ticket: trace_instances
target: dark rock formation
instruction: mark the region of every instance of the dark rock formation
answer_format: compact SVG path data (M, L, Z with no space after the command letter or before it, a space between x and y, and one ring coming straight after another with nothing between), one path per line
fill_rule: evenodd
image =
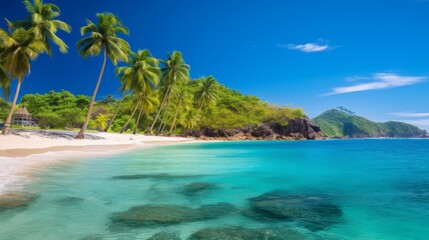
M124 175L116 176L112 177L112 179L119 180L130 180L149 179L169 179L184 178L188 178L197 177L201 175L175 175L163 173L159 173L161 174L140 174L128 175Z
M85 199L83 198L78 197L74 197L70 196L71 197L58 198L60 199L55 200L55 204L56 203L60 205L68 206L70 205L79 204L85 201Z
M180 236L179 238L178 234L173 233L161 232L154 235L147 239L148 240L180 240Z
M38 195L30 194L22 192L15 192L11 193L8 193L0 196L0 212L14 209L27 207L38 198Z
M111 217L113 223L122 224L134 227L145 226L178 224L185 222L190 222L213 219L228 215L235 211L235 207L227 203L218 203L216 204L204 205L199 208L191 208L186 206L176 205L152 205L152 204L141 206L133 207L126 211L113 214L112 219Z
M339 222L342 215L342 210L331 202L326 196L318 195L308 195L290 194L284 191L278 190L266 193L254 198L249 199L250 206L250 210L243 212L243 215L253 218L260 221L294 221L298 222L306 228L315 231L322 230L330 226Z
M184 191L185 194L194 194L205 190L212 189L216 186L215 185L211 183L205 182L193 182L185 186Z
M78 239L81 240L103 240L103 236L99 234L93 234L89 235L85 237Z
M252 229L240 227L228 227L226 228L208 228L202 229L192 234L189 240L246 240L296 240L311 239L296 231L288 229L281 229L277 230L267 229Z
M324 133L321 131L320 127L313 123L310 119L303 117L292 120L286 125L282 125L278 123L263 123L257 126L237 129L216 129L204 128L199 132L190 133L189 135L200 139L217 139L240 140L292 140L315 139L322 139L326 137Z

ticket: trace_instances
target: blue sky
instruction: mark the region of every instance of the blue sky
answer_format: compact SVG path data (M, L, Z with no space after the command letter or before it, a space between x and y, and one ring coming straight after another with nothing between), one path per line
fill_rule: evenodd
M191 67L192 78L212 74L220 82L245 94L255 95L272 104L302 106L311 118L328 109L343 106L375 121L402 120L429 129L429 106L427 97L429 90L429 1L419 0L323 0L265 0L230 0L216 1L204 0L162 1L128 0L66 1L50 0L62 9L61 19L73 26L72 34L59 34L71 48L66 56L55 51L52 59L45 54L32 64L31 73L24 81L21 94L65 89L77 94L92 94L101 64L101 57L84 60L78 56L75 46L76 41L81 38L79 31L86 18L94 19L97 12L109 11L119 16L130 30L130 35L125 37L134 49L149 49L157 58L165 58L167 51L179 50L183 52L185 60ZM20 0L2 0L0 16L13 20L25 17L26 13ZM119 84L113 72L114 67L109 63L98 95L100 99L109 94L116 94ZM7 27L2 20L0 27Z

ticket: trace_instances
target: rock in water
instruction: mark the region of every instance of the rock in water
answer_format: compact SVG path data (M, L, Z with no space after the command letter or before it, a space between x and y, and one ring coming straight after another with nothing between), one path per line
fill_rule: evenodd
M81 240L103 240L103 236L99 234L93 234L89 235L85 237L78 239Z
M227 203L217 203L219 204L204 205L199 208L191 208L186 206L176 205L156 205L150 204L141 206L133 207L126 211L113 214L112 219L113 223L117 223L135 227L144 226L177 224L185 222L190 222L213 219L228 215L235 211L235 207Z
M154 235L147 239L148 240L180 240L180 236L179 238L178 234L173 233L161 232Z
M55 200L55 203L66 206L71 205L79 204L85 201L85 199L80 197L76 197L68 196L70 197L65 197Z
M189 240L301 240L308 239L302 234L296 231L288 229L277 230L265 229L252 229L240 227L229 227L225 228L208 228L202 229L192 234Z
M325 196L317 195L310 195L290 194L285 191L277 190L275 191L269 192L253 198L249 199L251 209L244 212L244 215L259 220L275 220L296 221L300 223L305 227L313 231L322 230L336 223L338 223L342 214L342 210L337 206L331 203Z
M13 193L8 193L0 196L0 212L3 211L14 209L27 207L34 201L38 198L38 195L31 194L20 192L11 192Z
M116 176L112 177L112 179L117 180L130 180L149 179L163 179L167 180L171 179L188 178L197 177L200 175L174 175L165 173L161 173L159 174L142 174L124 175Z
M216 186L215 185L211 183L203 182L194 182L187 185L186 185L184 190L185 194L194 194L205 190L212 189Z

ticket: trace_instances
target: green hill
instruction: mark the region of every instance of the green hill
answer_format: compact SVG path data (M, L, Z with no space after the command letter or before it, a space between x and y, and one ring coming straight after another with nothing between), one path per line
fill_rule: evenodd
M353 138L376 137L396 137L400 138L405 137L421 137L427 135L426 131L412 125L400 122L396 122L392 121L384 123L379 123L371 121L363 117L350 114L336 109L332 109L325 112L313 119L313 122L320 126L321 130L329 137L348 137Z

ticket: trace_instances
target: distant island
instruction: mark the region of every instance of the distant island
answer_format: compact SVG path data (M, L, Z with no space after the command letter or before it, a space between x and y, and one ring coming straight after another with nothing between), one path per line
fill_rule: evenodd
M378 123L345 111L337 109L330 109L312 120L315 124L319 125L321 129L328 137L335 138L379 138L383 137L398 138L427 137L428 135L427 131L420 129L417 127L406 123L394 121L390 121L383 123Z

